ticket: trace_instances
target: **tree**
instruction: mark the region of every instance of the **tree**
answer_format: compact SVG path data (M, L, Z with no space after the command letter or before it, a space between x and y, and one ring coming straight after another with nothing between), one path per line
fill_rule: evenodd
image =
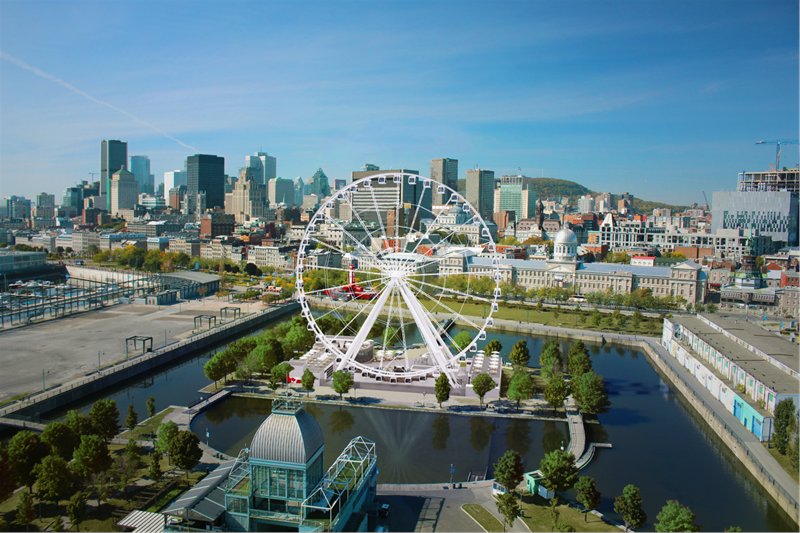
M156 402L155 398L151 396L152 397L148 397L146 404L147 411L148 415L148 419L154 416L156 412Z
M695 522L695 516L689 507L683 505L676 500L668 500L657 515L654 529L658 532L687 532L698 531L699 527Z
M41 436L42 442L49 446L51 452L59 455L66 460L70 460L76 447L79 443L79 437L65 422L55 421L47 424Z
M80 524L85 517L86 511L86 494L80 491L74 494L69 500L66 507L67 512L70 522L76 527L76 531L80 531Z
M481 407L483 406L483 400L485 395L492 390L497 387L497 384L488 373L480 373L472 379L472 384L474 392L478 395Z
M282 362L272 368L270 372L277 382L286 383L288 377L290 373L294 368L287 362Z
M626 532L630 527L639 528L646 522L647 517L642 506L642 501L639 488L632 484L628 484L623 489L623 493L615 498L613 506L614 511L624 520Z
M21 525L25 525L27 532L29 524L35 519L35 512L32 497L30 491L23 491L20 496L16 510L16 522Z
M441 408L443 403L449 400L451 389L451 385L447 376L445 373L441 373L437 378L434 385L436 399L439 405L439 408Z
M601 495L596 486L596 482L592 477L586 476L580 476L575 484L576 496L577 501L584 507L584 513L585 521L587 521L587 513L592 510L596 509L599 505L601 500Z
M0 502L6 500L13 492L17 486L15 472L11 462L8 456L8 452L5 446L0 445Z
M472 336L469 332L461 331L452 339L452 347L454 352L459 353L466 349L470 345L472 341Z
M85 435L81 437L81 443L75 451L73 458L76 470L86 477L92 474L98 474L107 470L111 465L112 461L107 444L103 438L98 435Z
M162 477L163 473L161 469L160 463L162 456L161 452L157 449L154 449L150 456L151 460L150 465L148 471L148 476L155 481L159 481Z
M72 493L74 477L68 468L67 461L57 454L51 454L46 457L34 468L36 476L36 484L39 497L44 500L56 503L60 500L64 499Z
M135 410L133 404L129 404L127 413L126 422L126 426L128 430L133 430L136 426L138 422L138 415Z
M570 385L564 379L561 373L552 375L545 386L544 393L544 398L546 401L553 409L557 409L563 406L564 402L570 393Z
M525 472L522 458L519 453L514 450L507 450L497 461L493 466L493 469L496 481L502 485L510 492L515 491L516 487L521 483Z
M596 328L600 326L602 319L602 313L596 308L594 308L591 314L591 319L592 325Z
M340 396L341 401L343 394L347 394L354 383L353 375L347 371L339 370L332 373L332 382L333 388Z
M549 489L557 493L571 489L576 482L578 475L578 471L575 465L575 458L570 452L563 450L554 450L545 454L539 466L543 476L543 483Z
M23 430L14 435L8 443L8 455L9 461L14 471L17 481L25 485L31 490L36 478L34 468L48 453L48 449L46 445L42 443L40 438L37 434L27 430Z
M592 370L592 365L587 348L581 340L579 340L571 346L568 354L567 367L569 372L573 377L589 371Z
M109 441L120 432L119 421L119 413L115 400L106 399L96 400L89 413L89 419L95 432L107 441Z
M516 519L522 515L522 510L517 496L515 492L508 492L497 496L497 508L499 513L503 516L504 522L504 532L506 527L512 525Z
M778 452L785 455L796 424L796 412L794 402L792 398L785 398L776 404L775 413L773 439Z
M127 460L133 467L135 469L139 467L141 460L141 453L136 440L134 439L129 439L125 447L125 452L124 454Z
M310 371L307 367L303 373L301 379L301 384L303 389L308 393L314 390L315 375Z
M509 383L507 393L507 397L511 400L516 401L518 407L520 406L520 402L531 398L533 394L533 389L534 389L532 377L526 370L519 370L514 372Z
M68 411L63 422L76 434L76 440L79 440L80 436L92 433L93 429L89 418L78 411L73 409Z
M543 348L540 357L540 367L541 375L548 379L554 374L561 373L563 372L563 359L560 347L557 341L551 340L546 343Z
M500 352L502 349L502 345L500 341L496 339L493 339L487 343L484 348L484 355L489 356L494 352Z
M527 346L527 342L525 339L521 339L515 343L512 348L509 357L510 361L514 366L523 368L529 365L530 354Z
M170 450L174 439L179 430L177 424L171 421L167 421L160 424L157 431L157 441L156 448L162 453L166 453L172 461Z
M170 455L177 467L185 471L187 475L187 481L189 471L197 465L202 456L202 451L199 445L199 439L195 434L187 430L181 430L175 436L171 443L170 450Z
M608 399L604 384L603 378L594 372L590 371L582 374L572 379L572 392L579 410L583 413L588 414L596 414L600 412L608 406Z
M791 446L789 455L790 457L790 462L795 470L799 470L797 469L800 468L800 435L797 427L795 427L793 441L793 445Z

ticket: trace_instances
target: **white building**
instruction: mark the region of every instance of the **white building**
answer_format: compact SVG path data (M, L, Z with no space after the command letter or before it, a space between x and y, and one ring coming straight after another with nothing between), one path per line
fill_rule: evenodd
M169 171L164 172L164 197L168 199L170 190L187 185L187 177L185 172L180 170Z

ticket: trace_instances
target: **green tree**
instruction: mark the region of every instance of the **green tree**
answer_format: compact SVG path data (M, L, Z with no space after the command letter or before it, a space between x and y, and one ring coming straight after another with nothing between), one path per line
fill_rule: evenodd
M775 410L773 440L779 453L785 455L791 438L797 422L796 408L792 398L786 398L777 403Z
M628 484L623 489L623 493L615 498L613 506L614 511L623 519L626 531L630 528L640 528L646 522L647 517L642 505L642 498L638 487L632 484Z
M7 449L4 445L0 444L0 502L5 501L13 492L17 486L16 475L12 464L9 458Z
M126 421L126 426L128 430L133 430L138 423L138 415L135 410L133 404L129 404L128 407Z
M683 505L676 500L668 500L657 515L654 529L658 532L686 532L699 531L699 527L695 522L695 516L689 507Z
M587 348L581 340L579 340L571 346L568 355L567 368L571 376L576 376L589 371L592 370L592 365Z
M254 350L262 360L264 368L271 368L284 359L284 352L281 344L276 338L267 338L264 342L258 345Z
M570 452L563 450L554 450L545 454L539 466L543 476L543 484L549 489L555 492L557 497L557 493L568 490L573 487L576 482L578 475L578 471L575 465L575 458Z
M563 373L563 359L560 347L557 341L553 340L546 342L540 356L540 371L542 376L549 380L552 375Z
M141 452L135 439L129 439L126 444L124 454L129 464L133 465L134 470L139 467L141 462Z
M35 517L35 513L32 495L29 491L23 491L20 495L16 509L16 522L20 525L24 525L27 531L28 527Z
M497 384L488 373L480 373L472 379L472 386L475 393L479 396L479 401L482 408L483 405L483 401L486 394L498 386Z
M592 312L590 317L592 325L596 328L600 326L602 319L602 313L596 308L594 308Z
M443 403L449 400L451 389L451 385L447 376L445 373L441 373L437 378L434 386L436 398L440 409Z
M48 447L42 443L40 438L37 434L27 430L23 430L15 434L10 440L8 444L8 455L9 461L14 471L17 481L31 489L36 479L34 468L48 453Z
M171 421L167 421L160 424L157 431L157 448L160 452L168 455L171 462L172 458L170 454L170 449L175 438L179 430L177 424Z
M150 456L151 459L148 471L148 476L153 480L157 482L162 478L163 474L160 463L162 456L161 452L157 449L154 449Z
M522 511L517 494L514 492L508 492L497 496L496 501L498 511L503 517L504 522L503 524L505 532L506 527L512 525L517 518L522 516Z
M92 427L96 433L102 437L108 442L120 432L119 419L120 415L114 400L106 399L96 400L89 413L89 417Z
M187 430L182 430L177 433L172 441L170 448L170 455L176 466L185 471L188 479L189 471L197 465L202 456L202 451L199 445L199 439L195 434Z
M544 394L545 401L554 409L560 409L564 404L564 402L570 393L570 384L566 382L562 374L558 373L551 376L545 385Z
M506 488L509 492L517 490L515 489L522 481L525 470L522 458L519 453L514 450L508 450L501 456L500 456L493 466L493 469L496 481Z
M74 453L73 459L76 470L86 477L106 471L111 465L112 460L109 451L108 446L104 439L98 435L82 435L80 444Z
M303 373L301 379L301 384L303 389L307 391L307 394L314 390L315 377L311 371L307 367Z
M502 349L502 345L500 341L496 339L492 339L492 340L488 342L485 346L483 351L486 356L490 356L494 352L500 352Z
M578 407L581 412L587 414L596 414L604 410L609 404L603 378L592 371L589 371L574 377L572 381L572 393Z
M342 399L343 395L349 392L354 383L353 375L349 372L341 370L332 373L332 383L334 391L340 394L340 400Z
M147 400L146 405L148 415L148 419L154 416L156 412L156 402L155 397L150 396Z
M466 349L470 345L472 341L472 335L465 331L460 331L452 340L452 347L454 352L459 353Z
M800 435L797 427L795 427L793 440L793 444L790 448L790 452L789 454L791 463L793 468L797 471L800 467L800 459L799 455L800 449Z
M508 399L516 402L519 408L521 400L526 400L532 397L534 388L532 376L526 370L516 370L513 374L509 383L507 394Z
M79 437L65 422L55 421L47 424L41 436L42 442L49 446L52 453L56 453L66 460L71 459L73 453L79 442Z
M509 355L509 360L514 366L523 368L529 366L530 354L527 345L527 341L524 339L519 339L513 346Z
M601 494L597 488L595 480L591 477L587 476L580 476L575 484L576 496L577 501L583 506L585 521L587 521L587 513L592 510L596 509L599 505L601 500Z
M64 499L72 493L74 477L68 468L67 461L63 459L60 455L52 454L44 458L35 468L37 493L41 499L56 503L60 500Z
M294 368L287 362L282 362L272 368L270 372L272 377L279 383L286 383L288 377L290 373Z
M75 526L76 531L80 531L80 525L83 521L86 515L86 494L80 491L72 495L67 504L66 509L70 522Z
M93 433L93 429L89 418L78 411L73 409L68 411L63 422L75 433L77 439L79 440L80 436Z

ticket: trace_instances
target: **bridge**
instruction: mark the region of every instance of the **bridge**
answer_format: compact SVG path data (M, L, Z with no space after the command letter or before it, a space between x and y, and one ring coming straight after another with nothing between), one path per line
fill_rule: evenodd
M7 417L0 417L0 425L4 426L30 430L40 432L44 431L45 424L19 419Z

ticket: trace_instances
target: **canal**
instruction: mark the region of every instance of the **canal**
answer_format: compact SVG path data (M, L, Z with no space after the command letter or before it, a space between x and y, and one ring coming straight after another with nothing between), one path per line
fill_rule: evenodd
M633 483L641 489L650 530L661 506L668 499L676 499L693 509L703 530L722 530L735 524L747 531L796 531L796 525L777 507L735 457L649 363L643 353L618 346L588 344L595 370L605 377L611 403L609 411L598 416L599 424L589 424L590 437L597 442L611 442L615 448L599 450L593 462L581 473L594 477L604 498L599 510L612 514L613 499L625 484ZM353 436L362 435L378 442L380 482L447 482L451 463L456 467L455 480L464 481L470 473L484 475L497 457L510 447L522 453L529 468L536 468L544 452L559 447L567 438L565 424L560 423L354 407L343 407L315 404L307 408L319 421L325 435L326 461L330 462ZM203 364L213 354L211 350L124 386L102 397L115 399L123 417L130 403L143 418L148 397L155 396L159 410L171 404L188 405L199 399L198 389L209 383L203 374ZM194 420L192 428L202 440L209 429L211 445L234 456L247 443L269 410L268 401L233 397L209 409ZM521 336L492 331L486 341L496 338L502 342L504 358ZM525 337L531 354L531 365L536 366L545 337ZM70 408L88 409L93 398ZM62 417L65 411L46 414L47 419ZM565 354L570 344L562 341Z

